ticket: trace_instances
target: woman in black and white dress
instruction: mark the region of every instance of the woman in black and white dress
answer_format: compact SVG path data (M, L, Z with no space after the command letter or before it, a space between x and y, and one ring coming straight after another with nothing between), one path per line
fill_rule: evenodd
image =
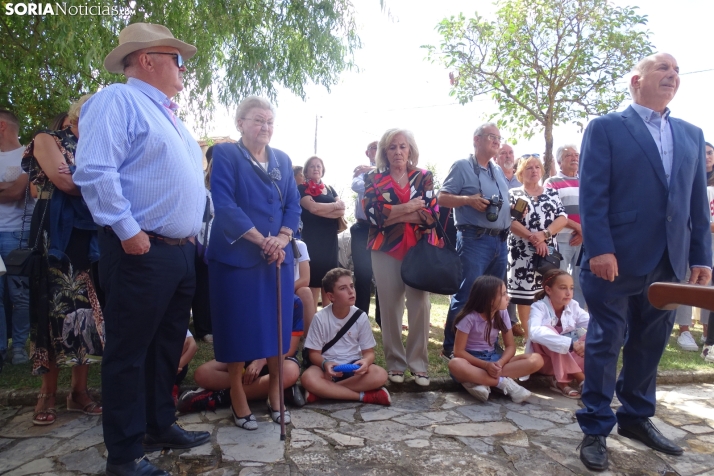
M535 294L542 288L542 276L535 269L532 263L535 254L546 256L550 250L557 249L556 235L567 223L567 216L556 189L542 187L541 180L543 173L543 165L538 157L532 156L520 161L516 173L516 178L524 184L509 191L510 204L514 205L519 198L526 200L528 207L521 220L513 220L508 240L508 278L507 287L511 302L517 305L518 315L527 339L528 336L528 318Z

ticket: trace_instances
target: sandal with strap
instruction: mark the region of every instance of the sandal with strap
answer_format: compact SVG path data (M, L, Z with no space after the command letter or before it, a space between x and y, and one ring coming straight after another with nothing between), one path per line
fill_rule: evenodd
M275 423L280 424L280 411L274 411L271 406L270 403L269 398L266 402L269 411L272 419ZM284 412L285 420L285 424L288 425L291 423L291 417L290 412L286 409Z
M556 384L558 383L555 377L551 377L549 381L550 389L562 395L567 398L574 399L578 399L582 396L579 391L567 385L561 388Z
M233 408L231 404L231 408L234 419L234 424L238 427L246 430L253 431L258 429L258 425L257 421L252 413L248 414L247 416L241 417L238 416Z
M388 374L388 380L394 383L403 383L404 381L404 372L400 371L389 371Z
M33 414L32 421L33 425L40 426L47 426L53 424L57 419L57 412L55 408L44 408L43 410L35 411ZM49 398L55 397L55 393L45 394L41 393L36 397L40 400L45 400ZM39 418L42 416L43 418Z
M80 412L86 414L84 415L97 416L102 415L103 410L100 404L92 400L88 403L86 405L82 405L76 402L72 399L72 392L67 396L67 410L71 412ZM88 397L91 399L88 392L82 392Z

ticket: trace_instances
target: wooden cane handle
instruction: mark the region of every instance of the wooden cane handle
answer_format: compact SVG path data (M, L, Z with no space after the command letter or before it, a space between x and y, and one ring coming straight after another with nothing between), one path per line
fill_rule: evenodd
M686 305L714 311L714 287L676 283L668 283L658 282L651 285L648 291L648 297L651 304L656 308L670 310L676 309L680 305Z

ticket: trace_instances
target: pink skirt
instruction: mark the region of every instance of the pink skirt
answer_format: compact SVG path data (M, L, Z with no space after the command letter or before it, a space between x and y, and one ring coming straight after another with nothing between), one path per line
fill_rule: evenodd
M543 357L544 363L543 367L538 372L545 375L554 376L559 383L568 383L573 379L572 374L584 371L584 359L576 354L574 351L564 354L554 352L546 347L537 343L531 343L533 352L539 354ZM560 334L560 330L546 325L556 334ZM585 334L580 338L580 342L585 340Z

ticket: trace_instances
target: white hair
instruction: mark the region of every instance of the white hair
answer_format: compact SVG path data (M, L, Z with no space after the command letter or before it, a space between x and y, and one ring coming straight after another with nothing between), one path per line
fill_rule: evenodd
M556 160L558 164L561 164L563 156L564 153L566 149L573 149L578 154L578 150L577 145L573 144L566 144L559 147L556 152Z

